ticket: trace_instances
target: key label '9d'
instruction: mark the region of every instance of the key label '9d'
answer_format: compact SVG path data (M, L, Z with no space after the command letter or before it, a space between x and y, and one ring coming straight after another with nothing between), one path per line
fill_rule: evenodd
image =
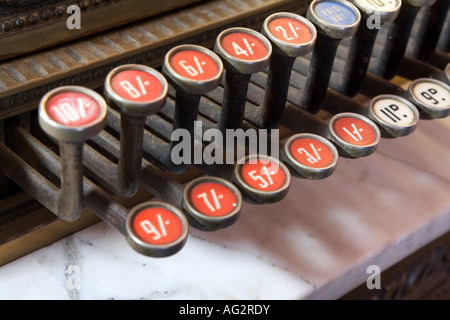
M428 106L433 108L444 109L450 107L450 92L445 88L434 82L422 81L424 82L417 83L414 87L412 91L415 96L419 101Z

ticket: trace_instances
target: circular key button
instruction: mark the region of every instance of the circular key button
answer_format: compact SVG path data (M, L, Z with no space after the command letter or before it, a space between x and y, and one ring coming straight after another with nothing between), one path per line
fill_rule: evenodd
M163 72L177 89L188 93L197 94L202 94L214 89L219 85L223 71L223 65L221 60L215 53L204 47L195 45L180 45L170 50L166 55L163 66Z
M208 55L202 52L193 50L183 50L175 53L171 56L170 60L170 64L173 69L180 75L186 78L193 80L207 80L212 78L216 76L218 72L218 67L215 61Z
M435 79L423 78L412 81L408 89L409 95L412 101L426 118L443 118L449 115L450 109L450 88L447 84Z
M409 101L401 97L394 95L381 95L372 99L368 110L368 117L376 123L381 129L382 136L387 137L398 137L407 135L413 132L419 120L419 114L417 108Z
M105 81L104 91L107 101L116 107L125 114L132 116L145 116L156 113L165 103L168 89L168 84L164 77L157 71L152 68L142 65L124 65L116 68L109 73Z
M334 116L329 123L329 139L334 143L338 150L340 155L347 157L359 157L366 156L374 152L380 140L380 132L377 126L369 119L358 114L350 113L341 113Z
M226 69L230 68L239 73L246 74L252 74L264 70L267 66L269 62L272 50L270 42L261 34L251 29L243 28L231 28L221 32L218 36L216 40L214 51L223 59L226 64Z
M322 179L330 176L333 172L336 166L338 158L338 153L334 145L324 138L318 135L302 133L303 134L295 134L288 139L282 150L283 160L293 170L294 174L302 178L311 179Z
M262 34L269 38L272 42L274 50L279 50L285 55L295 57L308 54L313 49L317 35L314 25L302 16L286 12L282 12L273 14L266 19L263 25Z
M167 204L159 202L148 202L137 206L131 210L128 216L126 228L128 234L127 239L130 244L136 251L145 255L156 257L164 257L169 256L179 251L184 245L186 241L188 232L188 223L184 215L176 208Z
M97 93L91 89L75 86L65 86L53 90L49 92L41 99L39 107L39 123L44 131L50 136L58 141L75 142L81 142L87 140L104 128L107 109L107 105L103 98Z
M223 179L215 177L201 177L192 181L186 186L184 194L184 203L183 208L186 213L196 221L195 225L205 230L214 230L226 227L234 223L237 219L241 211L242 203L242 197L238 189L231 183Z
M351 4L352 3L368 16L375 14L379 16L381 22L383 23L390 22L396 19L400 11L402 5L401 0L350 0Z
M332 38L341 39L353 36L358 29L361 18L359 10L349 2L341 0L335 0L331 1L327 0L315 0L310 5L307 12L307 17L312 23L318 27L318 31L323 33Z
M285 165L273 157L258 155L251 156L247 156L243 162L236 165L235 171L234 173L236 181L243 191L258 203L271 203L281 200L287 193L290 183L290 175L289 171Z

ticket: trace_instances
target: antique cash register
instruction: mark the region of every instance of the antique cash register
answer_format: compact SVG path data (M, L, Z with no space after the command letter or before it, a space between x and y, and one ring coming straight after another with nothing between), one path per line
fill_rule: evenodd
M187 0L175 1L95 0L72 1L56 0L0 0L0 265L7 266L25 256L101 221L124 239L129 249L158 263L192 249L185 245L193 238L204 237L212 242L239 244L237 235L257 224L256 235L268 237L269 244L255 236L256 255L276 264L281 255L281 266L313 285L302 298L387 299L450 298L450 182L450 129L450 17L448 0ZM370 289L365 277L346 279L346 272L366 273L365 267L381 265L381 288ZM316 269L334 259L340 268L338 272ZM281 246L274 244L285 231L288 235ZM322 254L318 248L329 248L332 256ZM406 242L408 251L395 251ZM388 255L387 263L376 260Z

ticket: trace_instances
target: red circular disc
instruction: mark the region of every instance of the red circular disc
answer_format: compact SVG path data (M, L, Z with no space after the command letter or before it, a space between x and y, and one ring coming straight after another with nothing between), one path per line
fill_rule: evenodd
M257 60L262 59L266 56L268 52L262 40L255 36L247 33L239 32L234 32L226 35L222 38L221 43L222 48L229 54L234 57L243 60Z
M96 120L100 114L101 110L99 105L94 99L87 95L79 92L61 92L51 97L48 101L45 108L47 113L52 120L60 124L68 126L84 126Z
M224 185L213 182L205 182L197 185L190 190L190 200L194 208L204 215L211 216L224 216L232 212L238 205L236 196L233 191Z
M279 17L281 18L276 18L269 22L268 28L271 34L279 40L288 43L298 45L304 44L310 42L312 38L312 33L310 29L307 25L302 22L295 19L290 18L286 17Z
M350 144L357 145L369 145L375 142L376 138L376 134L373 128L368 124L364 121L356 118L350 117L344 117L335 121L333 125L333 129L338 137Z
M186 78L193 80L208 80L214 78L217 74L219 69L216 63L213 58L206 54L202 52L194 50L185 50L176 52L171 58L169 62L172 69L180 75Z
M334 160L334 155L331 149L321 142L315 139L309 138L300 138L295 140L291 143L289 147L289 151L293 158L298 162L303 165L314 168L325 168L332 164Z
M178 239L182 233L183 229L182 223L176 214L164 208L154 207L150 207L142 210L135 215L132 225L137 236L143 241L149 244L160 245L168 244Z
M121 97L128 100L138 102L149 102L159 97L163 87L157 78L153 75L147 72L140 70L125 70L115 74L111 81L111 87Z
M258 159L252 159L249 163L248 161L242 165L240 172L241 176L245 183L251 187L260 191L274 191L278 190L283 187L286 181L286 177L285 173L282 168L273 162L268 160Z

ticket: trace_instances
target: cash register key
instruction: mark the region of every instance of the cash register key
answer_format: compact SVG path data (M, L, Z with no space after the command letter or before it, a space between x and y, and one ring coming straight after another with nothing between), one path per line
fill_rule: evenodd
M164 104L167 96L168 86L167 82L163 75L154 69L143 65L132 64L128 65L123 65L112 70L108 75L105 81L104 91L106 100L123 114L136 117L146 117L159 111Z
M405 136L411 134L415 129L420 118L419 113L415 105L408 100L399 96L387 94L385 95L380 95L373 98L370 103L367 116L377 124L380 129L382 137L391 138Z
M419 111L424 118L444 118L448 116L450 112L450 86L438 80L429 78L420 78L411 82L408 89L408 94L411 100L419 109Z
M366 117L355 113L340 113L332 117L328 125L328 137L332 143L334 143L337 148L340 155L351 158L355 158L367 156L371 154L375 151L379 144L381 135L380 131L373 121Z
M204 230L211 231L227 227L233 224L238 218L241 212L242 204L242 198L241 194L235 185L228 181L218 177L205 176L193 180L185 187L183 202L183 211L195 221L195 225Z
M306 133L300 133L292 136L287 140L282 150L282 158L284 163L290 168L293 175L301 178L315 180L327 178L333 173L338 161L338 151L332 143L323 137L314 134Z
M188 223L186 218L180 210L173 206L162 202L146 202L133 208L128 215L126 227L127 234L126 238L131 247L138 252L144 255L155 257L166 257L175 254L183 248L186 242L188 233Z
M234 171L234 179L241 191L247 195L257 203L261 204L278 202L286 196L290 185L291 177L289 170L283 163L273 157L262 155L249 155L242 161L237 164Z

